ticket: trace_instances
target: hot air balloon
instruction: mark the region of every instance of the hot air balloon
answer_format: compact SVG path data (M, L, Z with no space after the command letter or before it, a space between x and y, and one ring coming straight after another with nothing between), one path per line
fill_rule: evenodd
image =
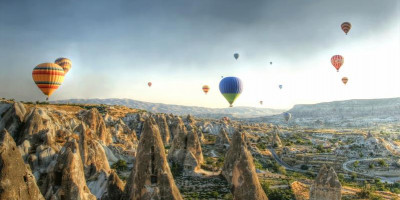
M57 64L63 68L65 74L63 75L66 75L71 68L72 63L71 60L70 60L67 58L59 58L55 60L55 64Z
M350 31L351 27L351 23L349 22L343 22L341 25L341 29L345 32L346 36L349 31Z
M47 96L46 101L51 96L54 91L58 89L59 86L63 83L64 79L64 75L65 73L62 67L56 64L52 63L43 63L38 65L33 69L32 73L32 77L35 83L38 87L43 93L43 94Z
M239 58L239 54L237 53L236 54L235 52L234 57L236 60Z
M210 88L208 85L204 85L202 88L203 92L206 94L207 94Z
M148 82L148 86L151 87L152 86L152 82Z
M287 122L291 119L292 115L290 113L286 112L282 115L284 115L284 118Z
M279 88L282 89L283 85L279 85Z
M259 105L263 105L263 101L258 102L261 104Z
M243 89L242 82L239 78L235 77L226 77L221 80L219 85L219 89L222 94L230 104L230 107L232 107L234 102L240 95Z
M348 81L348 78L347 77L343 77L342 80L342 82L346 85Z
M224 78L224 76L221 76L221 78Z
M344 58L340 55L334 55L333 57L332 55L331 62L332 64L337 70L338 73L341 66L342 66L344 62Z
M270 62L270 65L272 65L272 62Z

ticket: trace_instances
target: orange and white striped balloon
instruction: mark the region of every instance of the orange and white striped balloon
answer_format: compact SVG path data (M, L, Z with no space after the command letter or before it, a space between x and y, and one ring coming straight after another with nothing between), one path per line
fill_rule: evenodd
M203 92L206 94L207 94L210 88L208 85L204 85L202 88Z
M56 64L52 63L43 63L38 65L33 69L32 73L32 77L35 83L38 87L46 96L50 97L54 91L58 89L59 86L63 83L64 79L64 71L62 67Z
M351 27L351 23L349 22L343 22L341 25L341 29L345 32L346 36L349 31L350 31Z
M59 58L55 60L55 64L57 64L63 68L65 74L63 75L66 75L71 68L72 64L71 60L70 60L67 58Z
M341 66L342 66L344 62L344 58L340 55L334 55L333 57L332 55L331 62L332 64L337 70L338 73Z

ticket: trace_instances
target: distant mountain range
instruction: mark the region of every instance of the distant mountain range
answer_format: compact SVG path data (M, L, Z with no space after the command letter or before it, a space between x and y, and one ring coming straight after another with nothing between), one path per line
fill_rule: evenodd
M368 99L350 100L329 102L314 104L302 104L296 105L291 109L288 112L292 114L292 119L290 123L306 126L319 126L352 127L357 127L372 126L383 123L400 123L400 98L388 98L384 99ZM275 115L273 116L269 116L250 119L252 121L265 121L273 123L286 123L283 119L283 115Z
M110 99L73 99L54 101L51 103L61 103L90 104L122 105L133 108L141 109L156 113L172 113L176 115L185 115L189 114L193 115L197 117L208 118L220 118L226 116L237 119L242 118L251 118L265 116L269 116L279 114L285 111L280 109L261 108L251 107L243 107L221 108L211 108L191 106L174 105L158 103L153 103L140 101L129 99L120 99L112 98Z

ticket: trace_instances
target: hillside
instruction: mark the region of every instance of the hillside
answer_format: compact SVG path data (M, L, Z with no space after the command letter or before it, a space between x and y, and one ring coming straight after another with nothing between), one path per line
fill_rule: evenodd
M232 118L250 118L264 116L268 116L278 114L283 112L285 110L264 108L246 107L220 108L210 108L191 106L173 105L158 103L153 103L140 101L129 99L120 99L113 98L109 99L74 99L55 101L52 103L64 103L93 104L120 105L126 106L132 108L141 109L156 113L171 113L177 115L186 115L190 114L198 117L207 118L220 118L224 116L228 116Z
M288 111L292 114L292 118L291 123L294 123L298 125L309 126L336 126L347 127L370 126L385 123L393 123L400 122L400 98L388 98L386 99L367 99L351 100L328 102L313 104L304 104L296 105ZM253 121L266 121L274 123L284 123L282 115L275 115L273 116L268 116L260 118L250 119Z

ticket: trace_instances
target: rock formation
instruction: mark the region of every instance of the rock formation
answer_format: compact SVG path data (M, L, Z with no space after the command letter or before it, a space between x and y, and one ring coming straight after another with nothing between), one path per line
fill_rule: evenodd
M233 136L231 145L226 155L224 165L222 170L222 174L227 180L231 185L232 189L231 189L234 199L249 199L266 200L268 199L259 182L251 153L248 151L245 138L245 133L237 131Z
M108 132L103 118L96 108L92 108L91 110L87 111L86 110L81 113L80 116L83 122L85 122L87 126L87 128L93 131L93 134L95 134L99 140L103 141L106 145L110 144L112 142L112 138L110 133Z
M160 132L162 140L165 146L170 144L170 132L168 124L166 118L164 114L157 114L156 116L155 114L155 119L158 125Z
M329 200L340 200L341 198L341 185L336 174L336 173L332 167L328 168L324 165L323 165L318 174L314 182L311 187L310 192L310 200L322 200L320 199Z
M0 132L0 199L12 199L19 200L32 199L36 199L40 200L44 199L36 183L36 180L31 171L29 167L25 164L17 147L13 139L10 135L5 129Z
M73 139L66 143L61 152L55 164L50 166L49 173L45 185L47 189L45 197L53 199L73 199L92 200L96 200L96 198L90 191L86 184L84 171L79 149L78 143Z
M24 105L21 103L17 102L13 104L8 104L4 106L4 110L0 110L0 115L1 113L0 120L0 130L6 129L13 138L17 131L18 132L20 127L24 120L25 116L27 112Z
M109 178L108 176L107 188L101 199L102 200L119 200L122 198L124 186L123 182L119 179L118 175L113 171L111 171Z
M282 143L280 139L279 134L280 131L278 127L274 127L272 139L272 143L273 147L277 147L278 148L282 147Z
M124 188L130 192L123 198L134 200L151 200L149 199L159 200L163 199L168 200L182 199L179 191L176 186L166 159L164 146L157 126L155 120L150 117L145 121L142 134L140 138L138 149L137 158L138 162L135 162L134 171L129 178L134 180L128 180L128 184L126 185L132 188Z
M172 144L170 151L169 149L168 160L173 163L185 168L186 172L194 171L199 169L202 162L203 162L203 158L201 146L197 133L195 129L192 125L188 125L190 131L187 131L185 126L180 118L177 118L177 122L173 130L175 137Z
M186 119L186 123L191 125L195 125L196 121L193 116L189 114L190 115L187 115Z
M223 150L228 149L231 143L231 142L225 129L221 128L215 143L215 146L219 149Z

